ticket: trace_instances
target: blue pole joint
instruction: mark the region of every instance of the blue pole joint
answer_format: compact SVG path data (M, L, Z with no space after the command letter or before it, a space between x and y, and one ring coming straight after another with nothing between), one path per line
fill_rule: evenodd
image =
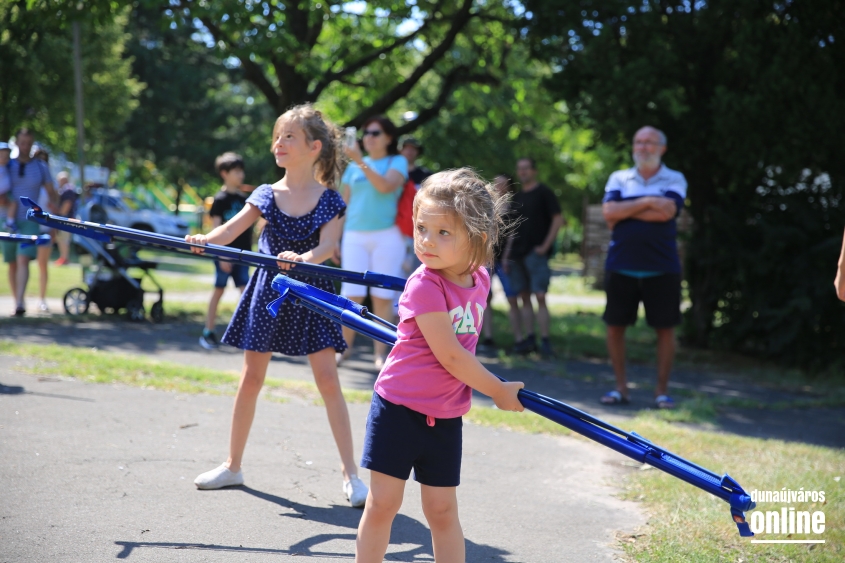
M280 295L278 298L270 302L266 307L266 308L272 317L277 317L279 309L283 303L289 295L289 291L286 287L283 290L279 291Z

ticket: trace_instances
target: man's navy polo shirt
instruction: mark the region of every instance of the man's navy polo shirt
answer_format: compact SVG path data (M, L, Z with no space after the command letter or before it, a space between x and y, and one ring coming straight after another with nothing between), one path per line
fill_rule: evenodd
M677 232L676 217L667 222L649 222L631 218L621 221L614 226L605 268L607 272L630 271L671 273L679 274L681 270L676 241ZM683 174L661 165L658 173L646 182L635 168L614 172L607 182L603 202L632 200L647 196L657 196L668 197L674 200L679 214L683 208L686 195L687 183Z

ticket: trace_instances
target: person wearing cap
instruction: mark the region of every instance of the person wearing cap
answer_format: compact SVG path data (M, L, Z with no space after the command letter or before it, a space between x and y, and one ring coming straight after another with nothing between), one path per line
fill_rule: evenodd
M33 158L31 151L35 141L33 133L29 129L23 128L16 133L16 142L19 152L18 156L10 161L8 167L10 179L10 201L6 223L8 230L15 230L24 235L39 235L39 224L30 221L26 219L27 207L20 204L20 198L24 196L37 202L42 186L46 188L49 200L55 203L58 199L48 165L42 160ZM23 316L25 312L24 296L29 279L29 263L36 258L36 246L24 247L11 242L3 242L3 259L8 265L9 284L16 301L15 316Z

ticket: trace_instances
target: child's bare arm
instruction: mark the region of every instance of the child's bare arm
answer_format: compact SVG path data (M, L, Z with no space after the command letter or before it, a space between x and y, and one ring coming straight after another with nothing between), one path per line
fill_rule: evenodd
M319 243L315 248L301 255L304 262L320 264L332 257L342 234L343 223L343 219L336 216L321 227Z
M452 375L474 389L491 397L499 409L511 411L523 411L524 408L517 398L517 391L525 386L522 382L502 382L482 365L475 356L462 346L455 335L451 320L446 312L434 312L419 315L415 319L428 345L441 365Z
M186 242L203 245L210 244L227 245L233 241L248 228L252 226L261 215L257 207L251 204L247 204L237 215L227 222L215 228L206 235L187 235L185 238ZM196 248L191 250L196 253L202 253L202 249Z

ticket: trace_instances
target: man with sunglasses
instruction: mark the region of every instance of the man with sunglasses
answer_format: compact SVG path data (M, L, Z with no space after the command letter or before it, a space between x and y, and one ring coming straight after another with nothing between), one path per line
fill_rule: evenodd
M56 203L58 199L50 172L46 163L39 159L33 159L30 153L35 140L32 131L22 127L16 134L16 142L19 152L18 156L10 161L8 168L10 183L10 200L6 222L7 231L16 231L22 234L39 235L39 225L26 219L27 208L20 204L20 198L24 196L38 202L41 186L46 189L52 202ZM25 312L24 296L29 277L29 262L36 258L36 246L22 247L16 244L5 242L3 248L4 261L8 264L9 283L16 301L15 316L23 316Z

